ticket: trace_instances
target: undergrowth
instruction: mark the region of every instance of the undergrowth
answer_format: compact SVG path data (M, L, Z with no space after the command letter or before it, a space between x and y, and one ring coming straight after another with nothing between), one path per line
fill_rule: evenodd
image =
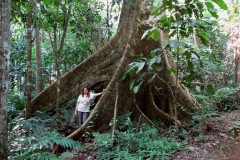
M156 128L151 127L146 124L142 124L139 126L131 121L129 117L129 113L118 117L118 129L120 130L115 131L114 136L109 133L102 134L98 133L93 133L94 138L94 142L87 145L82 151L89 151L89 150L93 151L93 156L97 159L103 160L108 159L124 159L128 160L137 159L169 159L176 152L183 149L187 149L183 145L181 141L175 137L162 137ZM125 129L125 131L119 131ZM170 134L174 135L173 133Z
M81 144L78 142L68 138L64 135L59 134L56 130L57 122L56 117L49 114L45 112L41 112L37 111L36 116L26 120L27 119L21 118L12 120L8 122L9 128L9 151L10 149L9 159L14 159L18 160L23 159L43 159L48 160L56 159L56 160L65 158L74 155L74 150L72 153L68 152L65 152L59 156L54 155L50 152L53 148L54 145L60 145L66 149L73 149L77 150L81 149ZM67 127L68 125L72 125L73 122L71 117L72 117L71 113L67 113L67 110L62 110L62 119L64 123L62 123L62 127Z
M169 159L178 151L186 149L188 148L184 146L184 142L188 140L186 134L193 133L201 140L204 140L204 134L199 131L199 126L203 125L207 125L211 122L211 118L218 115L223 111L234 109L236 102L235 90L230 88L223 88L215 92L213 96L195 95L200 105L195 108L195 112L192 116L192 120L189 124L190 129L188 133L177 132L175 128L170 126L168 133L164 137L159 133L157 129L145 124L140 125L132 122L130 119L131 113L125 114L117 118L116 123L117 128L113 134L111 133L93 133L92 135L94 138L92 143L86 143L83 148L80 143L70 139L67 139L65 135L61 135L54 129L57 125L57 120L56 116L45 112L37 112L35 117L26 120L22 118L17 118L9 119L9 151L10 149L9 159L63 159L74 155L76 150L87 153L91 158L100 159L125 159L129 160L136 159ZM74 124L73 110L61 109L62 128L57 131L66 128L71 128ZM22 111L24 102L15 96L11 98L16 100L10 104L11 108L16 108L16 110L9 109L9 114L16 118ZM50 152L57 143L67 149L71 149L71 152L65 152L58 157ZM185 139L184 141L179 139L180 134ZM114 124L110 123L111 127Z
M236 93L236 89L232 88L225 87L218 90L212 95L204 95L200 94L198 95L194 95L194 96L198 102L199 105L195 106L195 110L193 114L192 115L192 119L189 123L189 133L193 133L199 140L203 141L204 139L204 134L202 130L201 131L201 127L205 126L206 132L209 128L209 124L210 126L213 117L218 116L224 112L236 109L237 102Z

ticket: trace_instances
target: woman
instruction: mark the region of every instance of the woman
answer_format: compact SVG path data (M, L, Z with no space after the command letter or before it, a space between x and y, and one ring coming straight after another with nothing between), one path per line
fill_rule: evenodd
M78 123L79 127L84 124L84 123L87 119L89 111L90 111L90 107L91 103L94 99L95 97L100 95L104 93L105 91L105 89L100 93L93 94L88 91L90 90L86 87L85 86L82 90L82 92L79 96L78 98L76 107L75 112L75 116L78 116Z

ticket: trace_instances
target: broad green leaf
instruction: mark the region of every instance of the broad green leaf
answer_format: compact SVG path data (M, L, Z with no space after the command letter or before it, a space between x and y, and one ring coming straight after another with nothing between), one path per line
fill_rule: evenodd
M158 7L160 4L160 0L155 0L153 4L154 7Z
M152 11L151 9L151 14L156 15L157 15L157 13L159 9L158 7L153 7Z
M172 73L176 74L177 72L175 70L171 69L167 71L169 75Z
M125 71L123 75L122 80L125 80L129 71L128 69L127 71Z
M200 10L201 9L204 7L202 3L201 2L197 2L197 6Z
M151 67L154 62L155 64L155 60L157 59L153 58L152 58L148 64L148 70L149 70L153 67Z
M159 37L159 35L158 30L154 30L153 33L155 42L156 41L158 41Z
M211 9L209 8L214 9L214 5L213 4L209 2L205 2L206 5L208 9Z
M160 67L156 67L156 71L160 72L163 68L161 65Z
M218 16L215 9L213 4L209 2L207 2L205 3L208 9L208 10L213 17L218 18Z
M149 31L150 30L146 30L142 36L141 39L142 40L145 38Z
M145 64L145 62L139 62L137 65L138 69L136 73L140 72L143 68Z
M167 17L165 16L163 17L159 20L157 21L160 22L165 22L167 19Z
M218 5L221 9L228 10L228 6L226 4L223 0L211 0L214 2Z
M31 11L31 7L28 5L27 4L26 11L27 13Z
M202 21L196 19L191 21L191 26L193 26L193 27L197 24L201 22Z
M180 42L176 40L170 40L169 44L171 48L176 49L180 46Z
M130 77L133 77L133 73L134 74L133 70L130 70L129 73Z
M201 36L206 40L207 40L207 36L205 31L203 29L202 34Z
M134 87L134 90L133 88L134 93L137 93L140 87L143 82L142 80L138 85Z
M151 83L156 76L157 74L156 72L147 82L147 83Z
M130 86L130 90L132 90L134 86L134 82L135 84L134 80L132 80Z
M156 55L156 52L152 52L151 56L153 59Z
M139 88L138 84L137 86L135 86L133 90L135 94L136 93L137 93L139 89Z

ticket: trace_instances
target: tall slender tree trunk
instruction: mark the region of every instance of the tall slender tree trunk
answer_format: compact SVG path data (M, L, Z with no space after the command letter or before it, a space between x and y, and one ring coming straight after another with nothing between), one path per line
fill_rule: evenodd
M63 27L63 31L61 35L60 31L58 32L59 38L59 39L57 38L58 24L59 9L58 7L57 12L54 27L54 37L52 42L51 34L48 31L50 41L52 45L52 48L54 52L54 60L57 73L57 82L56 80L57 85L56 90L57 90L56 95L56 107L57 111L58 127L60 127L60 105L61 107L60 100L61 89L60 87L61 83L60 79L61 75L60 69L61 61L61 56L63 49L65 39L67 31L68 25L68 20L70 20L66 17L64 17ZM58 40L60 40L60 44L58 46ZM69 7L68 14L70 14L70 9Z
M235 53L235 87L237 90L236 91L236 95L238 102L239 105L240 103L239 95L238 86L238 49L236 45L235 47L235 51L234 49Z
M59 54L58 53L58 44L57 40L58 41L57 37L58 19L59 13L59 9L58 7L57 11L55 23L54 28L54 60L57 73L57 99L56 104L57 114L58 124L58 128L60 128L60 102L59 104L60 98L60 75L61 77L60 68L60 64L61 58Z
M196 36L196 33L194 33L193 37L194 35L194 43L197 49L198 48L199 50L200 46L200 38ZM201 86L200 85L196 85L196 89L197 93L201 93ZM196 67L195 71L198 72L198 70ZM197 80L197 82L201 83L200 80Z
M237 45L235 48L235 87L238 88L238 54Z
M32 52L32 15L33 13L32 8L27 15L27 34L26 41L27 59L26 64L27 78L26 95L26 99L25 114L25 118L28 118L32 116L31 96L32 90L32 70L31 66ZM32 3L32 1L29 2Z
M41 38L39 29L38 26L35 30L36 36L36 95L37 95L43 90L42 79L42 64L41 49Z
M10 16L11 0L1 0L0 3L0 95L1 93L0 100L0 159L3 160L7 160L8 158L8 142L7 144L8 138L7 115L8 97L9 77L9 63L10 49L9 45L10 35Z
M110 39L110 23L109 25L110 21L110 17L109 13L110 15L109 11L110 13L109 8L109 4L108 0L107 1L107 20L106 18L107 26L107 41L111 40Z

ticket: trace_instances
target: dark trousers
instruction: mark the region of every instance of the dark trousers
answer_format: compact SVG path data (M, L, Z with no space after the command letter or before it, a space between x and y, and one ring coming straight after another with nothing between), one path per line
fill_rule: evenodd
M82 126L87 119L89 114L89 112L85 112L77 111L78 121L78 126L81 127L81 124Z

